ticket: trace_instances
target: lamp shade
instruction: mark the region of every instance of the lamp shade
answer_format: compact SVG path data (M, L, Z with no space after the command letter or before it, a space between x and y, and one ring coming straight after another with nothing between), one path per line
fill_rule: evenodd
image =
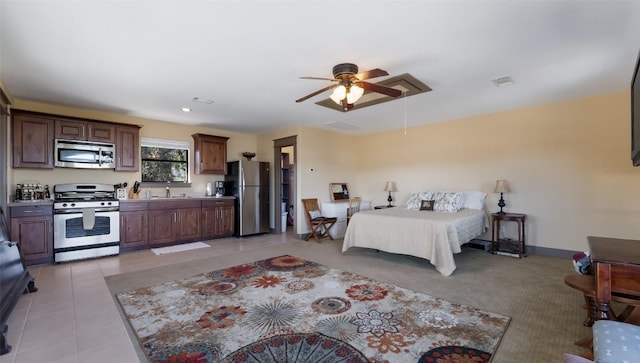
M352 104L356 102L364 93L364 89L360 87L355 85L350 85L348 93L346 86L341 85L336 87L330 96L333 101L338 104L341 105L344 98L347 97L347 104Z
M507 180L497 180L496 183L495 190L494 188L494 193L507 193L511 192Z
M384 191L393 192L397 192L397 190L396 183L392 181L388 181L385 186L385 187Z
M354 86L351 86L349 91L347 94L347 101L350 105L351 104L355 103L363 94L364 93L364 89L358 86L352 85Z

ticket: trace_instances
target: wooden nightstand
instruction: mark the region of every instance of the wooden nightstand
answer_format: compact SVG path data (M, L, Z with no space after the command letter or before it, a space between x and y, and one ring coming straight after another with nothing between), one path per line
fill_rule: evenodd
M392 208L396 206L380 205L379 206L375 206L374 209L383 209Z
M502 214L498 213L494 213L491 215L492 223L492 243L491 254L501 254L520 258L525 256L525 214L507 213ZM518 236L516 240L504 238L500 238L500 224L505 221L517 222Z

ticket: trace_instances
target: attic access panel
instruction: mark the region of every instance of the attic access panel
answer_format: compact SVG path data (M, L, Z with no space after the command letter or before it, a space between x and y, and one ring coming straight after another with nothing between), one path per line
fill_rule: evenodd
M406 73L375 83L397 89L402 91L404 95L395 98L379 93L369 91L365 91L362 97L354 103L354 107L350 111L398 99L401 99L406 96L410 96L431 91L431 88L408 73ZM317 105L327 107L342 112L346 112L341 105L336 104L332 99L328 98L324 100L316 102Z

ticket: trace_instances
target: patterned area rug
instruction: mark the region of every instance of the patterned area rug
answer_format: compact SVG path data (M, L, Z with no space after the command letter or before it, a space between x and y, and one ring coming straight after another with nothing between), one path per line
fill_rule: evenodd
M447 301L291 256L285 255L216 271L116 295L149 360L154 363L257 362L372 362L439 362L476 363L489 362L509 324L509 318Z

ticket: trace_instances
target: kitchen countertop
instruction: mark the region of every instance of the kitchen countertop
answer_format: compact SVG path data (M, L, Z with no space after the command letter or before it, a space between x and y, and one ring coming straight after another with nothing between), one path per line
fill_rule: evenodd
M196 197L190 196L175 196L170 198L162 197L153 197L150 199L145 198L133 199L121 199L120 201L121 203L138 202L148 202L161 201L182 200L200 200L223 199L227 199L234 200L237 198L233 196L221 196L223 197L207 196Z
M53 204L53 200L36 200L32 201L16 201L10 202L6 205L9 207L13 207L32 206L52 206Z

